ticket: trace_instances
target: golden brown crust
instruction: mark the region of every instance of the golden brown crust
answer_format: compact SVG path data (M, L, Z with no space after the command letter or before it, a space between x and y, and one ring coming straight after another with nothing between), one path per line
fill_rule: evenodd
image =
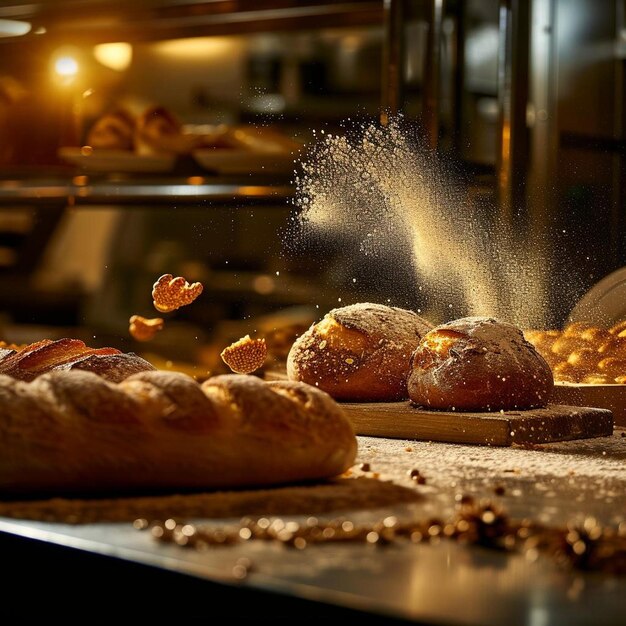
M564 330L529 330L524 332L526 337L551 366L557 382L592 384L622 384L626 373L626 321L622 321L609 329L596 327L580 322L567 325Z
M460 319L440 326L425 335L412 357L412 366L408 381L409 398L417 404L431 409L466 411L486 411L528 409L547 405L553 386L552 374L549 366L530 343L524 339L522 331L509 324L489 318L472 317Z
M370 303L360 303L330 311L321 322L315 324L294 342L288 357L287 368L289 378L317 386L337 399L352 401L392 401L407 397L406 379L408 374L411 354L421 338L433 326L412 311Z
M54 367L52 371L77 370L92 372L102 377L111 382L117 383L138 372L151 371L156 370L149 362L133 353L120 353L111 355L101 354L93 354L82 357L73 362Z
M350 424L338 405L322 392L299 383L267 383L250 376L219 376L200 385L186 375L170 372L141 372L115 385L90 372L71 371L46 374L28 383L0 375L0 490L6 493L127 491L160 488L221 488L275 484L337 476L353 464L356 452L356 440Z
M147 318L137 315L132 315L129 320L129 333L135 340L144 342L152 340L156 334L158 332L162 330L164 326L164 320L161 318Z
M12 351L5 354L0 353L0 374L26 381L30 381L41 375L49 372L75 369L94 372L112 382L118 382L134 373L155 369L150 363L132 353L122 353L114 348L89 348L81 340L65 338L54 341L44 340L28 345L18 351Z
M244 374L249 374L262 367L267 357L268 351L266 343L264 338L258 339L253 339L246 335L223 350L220 355L225 364L234 372Z
M183 277L178 277L174 278L171 274L164 274L154 283L152 291L153 304L157 310L164 313L171 312L181 307L192 303L203 291L203 286L200 282L195 282L191 284Z

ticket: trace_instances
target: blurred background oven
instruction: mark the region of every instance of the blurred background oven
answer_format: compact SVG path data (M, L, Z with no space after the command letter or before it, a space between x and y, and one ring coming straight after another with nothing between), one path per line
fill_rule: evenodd
M549 244L567 278L554 283L550 324L559 325L579 297L602 276L626 264L626 206L624 198L626 9L624 0L411 0L347 1L145 0L134 2L89 0L7 1L0 8L0 332L12 341L25 341L46 334L79 334L92 342L136 348L126 336L129 315L150 313L150 287L156 276L168 272L203 281L208 295L175 316L166 339L154 347L167 358L192 358L198 348L279 318L294 332L337 302L386 298L390 286L383 281L353 285L354 265L370 262L344 257L332 242L316 241L317 253L284 248L285 231L293 211L294 175L316 128L335 133L346 118L357 124L403 111L415 132L467 179L467 197L529 237L550 235ZM125 146L124 115L138 120L157 109L160 124L206 140L193 146L156 148L150 138ZM422 305L408 274L396 269L395 301L401 305ZM94 149L92 129L104 118L109 151Z

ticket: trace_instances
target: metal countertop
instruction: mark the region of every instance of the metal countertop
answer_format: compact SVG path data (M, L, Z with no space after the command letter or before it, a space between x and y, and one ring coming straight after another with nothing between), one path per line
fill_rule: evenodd
M367 612L429 623L543 626L547 624L622 624L626 609L626 578L564 569L544 554L532 562L521 554L505 554L483 548L463 546L444 539L436 545L403 543L382 547L357 544L319 544L300 551L272 543L255 541L201 551L155 542L148 532L138 532L129 523L72 525L0 518L1 532L137 562L224 583L318 601ZM458 491L479 496L493 494L494 480L507 487L501 503L516 517L528 515L549 523L591 514L606 523L619 523L626 514L626 439L616 433L615 437L547 445L544 449L503 449L360 437L360 459L396 482L406 482L406 469L416 465L432 478L422 488L423 502L348 514L356 522L374 521L391 514L427 516L447 511ZM242 582L233 577L234 564L245 555L255 566Z

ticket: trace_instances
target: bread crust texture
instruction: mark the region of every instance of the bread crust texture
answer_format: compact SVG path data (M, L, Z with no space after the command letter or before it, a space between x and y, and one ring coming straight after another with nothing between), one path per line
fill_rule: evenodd
M305 384L285 381L265 382L253 376L229 375L213 377L200 384L182 373L155 371L137 373L116 384L90 372L73 370L47 373L28 383L0 375L0 491L7 494L133 492L148 489L219 489L279 484L322 479L338 475L353 465L358 445L351 425L339 406L326 393Z
M423 335L431 329L432 325L412 311L373 303L361 303L331 310L321 321L313 325L294 342L287 359L287 373L290 380L305 382L327 392L335 399L346 401L393 401L407 398L407 380L411 355Z
M416 404L431 409L465 411L483 411L522 410L543 407L548 404L553 387L553 376L548 363L525 338L521 330L508 323L485 317L467 317L441 325L426 334L413 354L408 383L409 398Z

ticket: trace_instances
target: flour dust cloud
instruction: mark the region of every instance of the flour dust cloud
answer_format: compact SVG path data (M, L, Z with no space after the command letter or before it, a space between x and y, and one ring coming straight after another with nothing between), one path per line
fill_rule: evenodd
M346 258L356 255L371 257L370 264L393 249L408 267L412 287L422 296L425 310L441 318L452 317L454 313L494 316L522 325L538 325L544 322L542 312L546 311L548 293L546 281L550 274L547 255L541 247L516 236L486 210L469 202L466 192L454 183L454 177L427 151L417 148L398 120L383 128L373 125L341 135L324 134L314 148L296 180L299 231L310 237L337 239L345 236L356 243L356 250L345 249Z

